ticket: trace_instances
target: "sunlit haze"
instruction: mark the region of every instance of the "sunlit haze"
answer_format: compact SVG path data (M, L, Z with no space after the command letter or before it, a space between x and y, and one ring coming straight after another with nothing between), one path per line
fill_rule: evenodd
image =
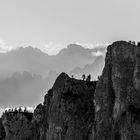
M40 49L49 54L55 54L59 52L63 48L67 45L71 43L92 44L93 46L99 43L104 44L112 42L118 40L127 40L131 39L137 41L139 40L140 34L139 26L140 24L140 20L138 16L137 16L140 11L139 4L140 4L139 0L116 0L118 1L110 0L67 0L40 0L11 0L0 0L0 20L1 18L0 27L0 52L4 52L21 46L25 47L32 46Z

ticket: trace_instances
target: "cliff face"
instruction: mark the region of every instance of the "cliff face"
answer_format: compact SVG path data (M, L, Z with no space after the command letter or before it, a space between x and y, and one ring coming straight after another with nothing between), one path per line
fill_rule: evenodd
M105 65L102 75L97 85L94 98L95 112L95 123L93 132L94 138L96 140L139 140L140 138L140 47L131 44L123 41L119 41L114 43L108 47L106 56Z
M122 41L118 41L109 46L108 47L105 62L105 66L103 70L102 74L99 78L98 82L93 82L78 80L71 78L65 73L60 74L56 80L53 87L48 92L45 96L43 105L39 104L36 108L31 119L30 119L24 114L17 115L17 114L12 115L12 118L6 116L1 118L0 123L0 139L5 140L140 140L140 46L136 46L126 42Z
M38 122L39 126L40 133L40 137L39 140L87 140L90 135L91 135L94 119L94 112L93 99L96 82L91 82L80 80L73 79L69 77L68 76L67 74L63 73L56 79L56 81L52 89L46 94L44 104L43 106L39 105L35 111L34 118L34 122Z
M97 84L93 83L88 83L84 81L80 81L73 79L69 78L66 74L62 73L57 79L52 89L48 93L45 97L44 105L42 107L42 113L40 117L40 138L42 140L140 140L140 75L140 47L129 43L124 41L118 41L109 46L108 47L105 62L105 66ZM41 121L46 122L41 124Z

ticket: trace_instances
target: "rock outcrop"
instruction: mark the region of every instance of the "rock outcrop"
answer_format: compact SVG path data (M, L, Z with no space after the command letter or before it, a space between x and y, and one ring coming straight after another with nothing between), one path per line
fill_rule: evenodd
M140 47L130 43L123 41L117 41L108 47L105 62L105 66L103 70L102 75L98 77L98 81L93 82L81 80L77 80L73 78L70 78L66 73L61 73L55 82L53 86L48 92L45 96L43 104L39 104L36 108L30 120L25 114L15 114L11 117L5 116L0 119L0 139L5 140L140 140Z
M4 114L3 115L0 121L0 140L34 140L34 136L33 131L34 129L31 122L32 120L32 113L14 112L8 112Z
M34 114L33 121L40 125L39 126L40 136L39 140L85 140L89 138L92 132L92 130L94 119L94 110L93 99L96 82L92 82L80 80L78 80L71 78L67 75L68 74L63 73L56 79L54 86L52 88L45 97L44 105L39 105L36 109Z
M131 44L123 41L118 41L109 46L108 47L106 56L105 65L102 75L97 85L94 98L95 112L95 123L93 132L93 136L94 136L93 140L139 140L140 138L140 47Z
M55 82L53 87L48 92L45 96L44 103L37 106L33 114L28 114L24 112L5 113L1 118L0 133L1 139L6 140L85 140L89 138L92 134L92 130L94 121L94 107L93 98L96 85L96 81L94 82L86 81L82 80L78 80L71 78L65 73L61 73Z

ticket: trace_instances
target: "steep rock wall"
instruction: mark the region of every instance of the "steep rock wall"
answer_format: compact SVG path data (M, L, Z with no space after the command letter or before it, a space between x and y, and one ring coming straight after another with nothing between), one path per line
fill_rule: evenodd
M93 132L94 138L96 140L139 140L140 138L140 62L140 47L131 44L123 41L118 41L109 46L108 47L105 62L105 66L101 77L97 85L94 98L95 112L95 123Z
M96 82L90 82L81 80L77 80L69 77L67 74L63 73L56 79L56 81L52 89L46 94L44 104L43 106L39 105L36 110L35 109L36 114L34 114L34 122L38 122L40 131L40 140L86 140L90 137L94 120L94 112L93 99Z

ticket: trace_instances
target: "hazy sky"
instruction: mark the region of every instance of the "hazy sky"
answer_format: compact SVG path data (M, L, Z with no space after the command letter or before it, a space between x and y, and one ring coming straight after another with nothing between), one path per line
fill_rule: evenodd
M66 44L78 42L85 44L92 44L103 43L112 42L118 40L140 40L140 16L139 18L140 10L140 0L0 0L0 44L1 50L6 50L20 46L27 46L31 45L42 49L51 54L55 53L65 46Z

